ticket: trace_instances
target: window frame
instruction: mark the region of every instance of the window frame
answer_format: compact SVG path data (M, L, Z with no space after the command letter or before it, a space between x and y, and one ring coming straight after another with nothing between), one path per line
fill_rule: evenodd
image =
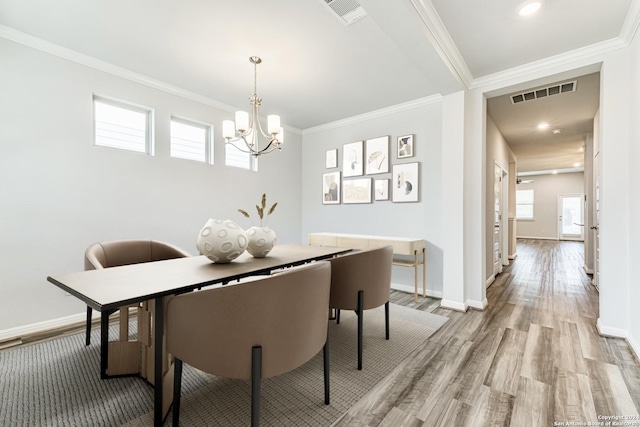
M171 158L185 160L200 162L212 165L214 164L214 139L213 135L214 127L210 124L179 116L171 115L169 122L169 141L170 149L169 154ZM205 139L204 143L205 153L203 161L190 158L175 156L172 154L173 146L173 139L172 126L174 122L180 124L205 130Z
M535 193L534 189L525 189L521 190L516 190L516 219L524 221L531 221L535 220ZM518 212L518 206L531 206L531 216L520 216ZM526 203L519 201L518 193L522 194L524 192L531 192L531 201Z
M153 108L140 105L96 94L93 94L92 98L93 116L93 142L94 146L103 147L138 153L143 153L152 156L155 154L154 139L154 112ZM131 112L141 113L145 115L144 126L144 151L132 148L98 143L98 121L96 103L99 103Z
M258 170L258 158L250 153L246 153L235 146L236 143L242 144L244 143L241 139L236 142L230 143L225 142L225 166L257 172ZM248 156L248 164L245 166L237 164L229 164L228 148L230 147L243 155Z

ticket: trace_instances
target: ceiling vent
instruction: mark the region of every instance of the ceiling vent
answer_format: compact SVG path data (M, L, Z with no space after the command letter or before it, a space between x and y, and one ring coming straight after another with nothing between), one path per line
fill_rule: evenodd
M362 7L356 0L322 0L333 12L333 13L344 25L349 25L368 15Z
M529 101L546 97L564 93L572 92L576 91L577 81L570 81L543 88L536 89L522 93L516 94L510 97L513 104L517 104L522 102Z

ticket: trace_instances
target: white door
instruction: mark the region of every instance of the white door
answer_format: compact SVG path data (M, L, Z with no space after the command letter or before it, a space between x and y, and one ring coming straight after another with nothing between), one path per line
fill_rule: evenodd
M502 229L501 225L502 219L501 205L502 197L502 169L496 164L494 164L494 219L493 242L493 274L496 275L502 272L502 255L501 251L502 241Z
M561 240L575 240L584 241L584 194L558 194L558 238Z

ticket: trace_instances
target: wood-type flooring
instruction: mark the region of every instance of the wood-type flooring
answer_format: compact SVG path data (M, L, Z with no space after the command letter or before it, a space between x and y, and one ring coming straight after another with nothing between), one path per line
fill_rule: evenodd
M511 426L515 427L568 426L640 426L640 363L624 339L600 337L596 328L598 313L598 293L585 271L582 242L535 240L517 240L517 258L501 273L487 290L488 307L484 310L470 310L465 313L439 308L439 299L422 298L416 303L410 294L393 291L391 302L449 317L449 321L424 343L421 348L396 368L391 374L346 414L335 426Z

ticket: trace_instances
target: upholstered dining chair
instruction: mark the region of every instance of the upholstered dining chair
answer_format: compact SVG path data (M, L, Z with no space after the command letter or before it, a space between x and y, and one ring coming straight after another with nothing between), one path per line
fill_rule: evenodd
M357 369L362 371L363 319L365 310L385 305L385 331L386 339L389 340L389 305L392 263L393 259L393 248L388 246L372 249L352 252L330 259L331 267L331 283L330 308L336 310L336 318L339 323L341 309L355 311L357 315Z
M190 256L190 254L182 249L165 242L152 240L130 239L132 240L118 240L106 241L92 244L86 249L85 253L84 264L85 270L93 270L133 264L171 259ZM92 308L87 305L86 322L86 345L90 345L90 338L92 318ZM108 316L115 311L103 312L102 316ZM101 335L109 332L107 331L101 331Z
M328 317L330 282L330 263L318 262L259 279L175 296L168 302L165 315L166 349L174 358L173 425L178 427L180 410L180 398L183 363L217 376L235 379L251 379L251 426L258 426L260 417L260 393L261 379L273 377L290 371L306 363L322 349L324 358L324 390L325 404L329 404Z

